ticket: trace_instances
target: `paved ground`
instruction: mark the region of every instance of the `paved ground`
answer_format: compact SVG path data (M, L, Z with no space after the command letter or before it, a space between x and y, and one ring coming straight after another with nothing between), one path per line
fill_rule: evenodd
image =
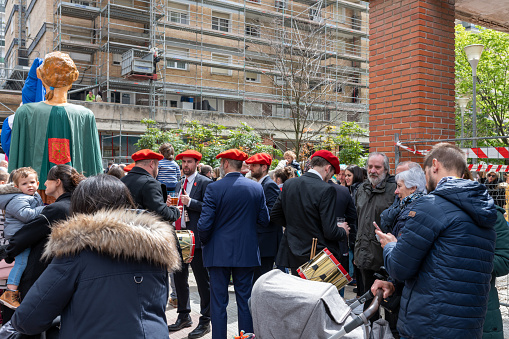
M187 338L188 333L192 331L198 324L198 320L200 315L199 297L195 280L194 279L194 275L190 272L189 278L191 301L191 317L193 321L193 326L179 331L170 333L170 339L182 339ZM227 309L228 315L228 338L232 338L234 335L238 335L237 320L237 308L233 286L229 286L229 304ZM166 314L168 323L171 324L175 322L177 318L177 314L176 309L169 305L168 304ZM352 298L356 295L352 292L353 287L347 286L346 289L346 299ZM207 339L211 339L212 337L210 333L201 338Z

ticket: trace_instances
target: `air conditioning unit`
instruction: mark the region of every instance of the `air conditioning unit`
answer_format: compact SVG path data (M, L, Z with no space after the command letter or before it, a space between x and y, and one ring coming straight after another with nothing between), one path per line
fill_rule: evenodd
M278 9L285 9L286 7L286 1L284 0L276 0L275 3L275 8Z

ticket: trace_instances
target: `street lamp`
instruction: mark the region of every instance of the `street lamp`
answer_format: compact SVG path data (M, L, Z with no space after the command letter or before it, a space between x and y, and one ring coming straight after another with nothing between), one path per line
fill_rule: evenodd
M469 99L468 97L464 96L457 98L458 105L460 109L461 113L461 136L460 147L463 147L464 131L464 113L468 103Z
M473 147L476 148L477 146L477 141L475 138L477 137L476 114L476 87L477 77L476 73L477 67L481 57L484 46L481 44L473 44L465 47L464 49L468 60L470 64L472 69L473 87L472 120L473 138L474 136L473 143Z

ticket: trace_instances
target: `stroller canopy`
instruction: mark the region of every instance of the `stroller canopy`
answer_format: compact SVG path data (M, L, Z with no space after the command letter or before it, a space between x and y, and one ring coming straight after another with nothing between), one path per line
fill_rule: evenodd
M343 325L353 319L350 307L341 298L336 287L332 284L307 280L284 273L278 270L272 270L259 278L254 285L250 302L255 334L257 338L266 339L273 339L289 338L293 339L328 338L338 331L342 329ZM364 338L364 331L361 326L342 338Z

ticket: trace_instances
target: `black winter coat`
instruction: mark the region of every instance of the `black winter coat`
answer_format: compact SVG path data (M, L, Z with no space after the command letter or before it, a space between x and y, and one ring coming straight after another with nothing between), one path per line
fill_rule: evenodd
M173 222L177 220L180 216L179 210L173 206L167 206L166 203L167 194L165 185L160 183L145 170L135 166L128 174L121 179L130 191L133 198L139 209L144 209L154 213L166 221Z
M81 338L131 338L168 339L168 331L165 313L168 296L168 281L167 270L174 270L178 268L181 260L177 250L174 232L166 223L148 213L140 214L130 211L119 210L115 211L102 211L92 215L77 215L65 222L54 226L43 257L53 257L52 262L33 286L12 318L12 324L17 331L27 334L39 333L48 328L52 321L57 315L61 315L60 339Z

